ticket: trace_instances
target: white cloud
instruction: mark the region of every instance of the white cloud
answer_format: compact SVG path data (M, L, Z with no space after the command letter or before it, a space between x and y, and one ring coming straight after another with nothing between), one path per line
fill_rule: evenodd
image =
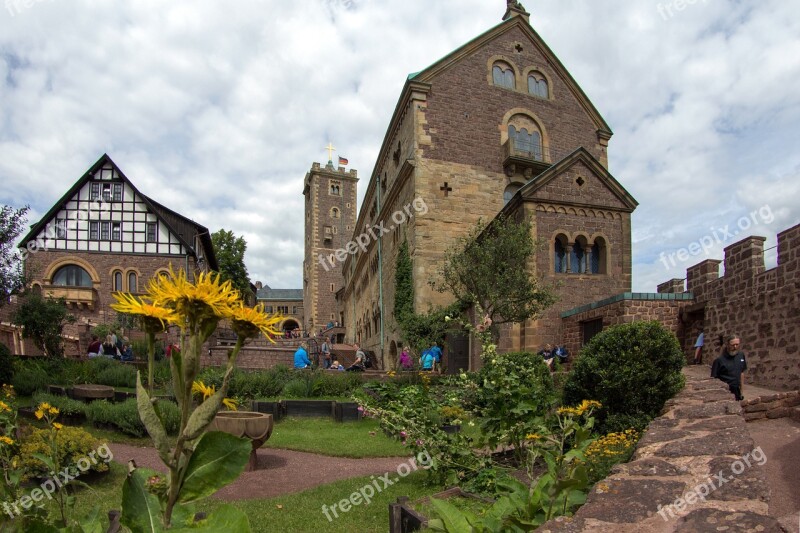
M498 23L505 6L500 0L338 0L299 2L245 0L231 5L205 1L164 3L152 1L107 3L41 1L11 11L0 9L0 202L15 205L30 203L38 217L105 151L144 193L215 230L223 227L245 237L249 245L246 260L250 274L274 287L301 287L303 216L302 179L313 161L325 162L328 140L359 170L362 194L405 77L429 65L459 45ZM657 3L528 0L532 24L564 63L615 131L610 147L610 170L641 203L634 217L634 290L649 291L669 277L684 277L687 263L664 269L658 254L673 252L764 205L769 205L775 218L749 230L773 239L775 233L798 222L797 198L800 157L795 129L800 113L800 23L790 2L775 0L752 3L703 0L662 17ZM711 252L721 258L721 246Z

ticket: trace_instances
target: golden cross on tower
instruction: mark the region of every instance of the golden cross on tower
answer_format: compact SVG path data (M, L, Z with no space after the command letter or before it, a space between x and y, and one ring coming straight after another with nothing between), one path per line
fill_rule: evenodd
M332 161L332 152L337 150L333 147L331 142L329 142L328 146L325 147L329 154L329 163L333 162Z

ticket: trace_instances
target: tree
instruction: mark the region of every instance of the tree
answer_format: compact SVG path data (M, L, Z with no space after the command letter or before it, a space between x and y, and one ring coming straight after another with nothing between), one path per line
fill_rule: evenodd
M488 225L481 220L465 235L446 251L443 265L439 272L439 280L431 283L440 292L450 291L457 299L469 305L478 304L491 319L494 325L509 322L520 322L537 316L556 301L553 292L530 272L537 244L531 234L531 227L528 221L517 222L500 217Z
M8 301L8 297L21 291L25 284L22 258L14 247L16 240L25 228L29 206L17 209L4 205L0 211L0 307Z
M42 297L38 291L29 291L13 314L12 320L14 324L22 327L23 338L31 339L37 347L50 357L63 357L62 332L65 324L75 322L75 317L68 313L64 298L56 299Z
M232 285L239 291L243 298L251 292L249 277L244 261L244 256L247 246L247 244L243 237L236 237L233 232L221 229L211 235L212 243L219 267L218 273L223 281L231 281Z

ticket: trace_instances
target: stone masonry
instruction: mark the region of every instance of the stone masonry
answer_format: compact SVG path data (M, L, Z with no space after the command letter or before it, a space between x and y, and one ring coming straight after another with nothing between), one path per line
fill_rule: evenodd
M543 533L569 532L622 533L640 533L644 531L655 533L721 531L732 532L756 531L771 532L782 531L776 519L767 515L770 492L765 475L764 465L768 459L759 448L755 448L742 415L742 409L719 380L699 379L688 376L686 388L666 404L664 414L651 423L640 441L631 462L614 467L610 476L595 485L584 504L573 517L554 519L536 530Z

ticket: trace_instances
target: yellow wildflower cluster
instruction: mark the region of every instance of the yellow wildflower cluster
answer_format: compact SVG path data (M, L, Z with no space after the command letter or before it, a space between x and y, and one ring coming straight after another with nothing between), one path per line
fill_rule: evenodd
M627 454L630 449L635 445L639 437L638 432L632 429L629 429L623 432L611 433L597 439L588 446L585 453L587 459L612 459Z
M531 441L535 441L543 439L544 438L540 435L536 433L531 433L526 435L525 439Z
M3 384L2 387L2 393L3 395L6 399L13 398L16 396L13 385L7 384Z
M12 410L10 406L4 402L2 401L0 401L0 412L9 412Z
M59 411L58 408L52 406L46 402L42 402L37 408L34 414L39 420L48 415L58 415Z
M10 438L6 436L0 436L0 442L10 446L14 444L14 441Z
M599 402L594 400L583 400L579 406L573 407L562 407L558 408L557 413L561 415L581 416L592 409L599 408L603 405Z

